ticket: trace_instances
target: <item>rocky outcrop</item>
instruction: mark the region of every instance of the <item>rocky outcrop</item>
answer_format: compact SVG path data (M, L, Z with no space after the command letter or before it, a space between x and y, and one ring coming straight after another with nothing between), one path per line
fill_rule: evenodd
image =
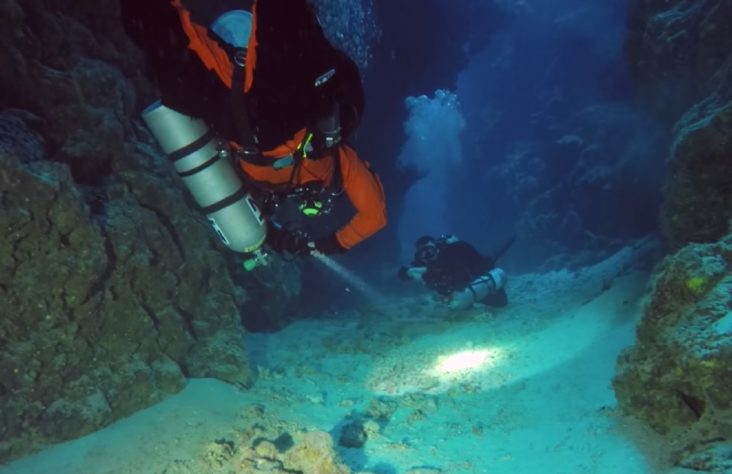
M491 203L484 217L474 208L469 220L463 213L455 218L455 227L473 222L480 227L499 230L503 228L514 228L519 237L504 262L517 271L534 270L538 267L548 270L563 268L578 268L606 258L632 240L656 233L662 176L656 171L662 164L668 135L650 119L629 106L620 104L595 104L581 109L570 117L560 120L536 114L541 126L534 130L535 139L517 141L512 144L503 158L480 174L470 167L462 169L451 194L454 208L461 209L460 186L481 186L484 203Z
M139 120L139 111L155 94L143 77L141 57L125 36L117 16L117 2L12 0L0 3L0 179L0 461L43 445L82 435L147 406L184 387L187 377L213 377L246 387L253 382L243 343L240 309L245 304L256 307L253 297L268 298L269 287L249 275L233 275L229 268L237 257L225 251L194 207ZM276 294L283 312L291 295ZM291 267L287 278L298 279L297 267ZM246 279L249 290L238 279Z
M241 321L247 330L254 332L270 332L280 330L295 320L299 315L293 308L293 301L300 301L302 286L300 275L300 267L288 261L283 257L273 253L271 263L247 275L240 265L230 269L235 280L242 290L244 297L240 302ZM318 293L319 298L328 298L324 294Z
M620 356L614 385L621 408L668 436L675 464L694 471L729 472L732 468L732 374L729 369L732 359L732 237L728 230L732 213L732 165L729 160L732 149L732 31L724 26L732 23L732 6L729 2L714 0L695 2L655 0L639 0L632 3L627 52L640 101L672 128L673 136L663 193L661 216L662 232L672 251L659 269L638 333L638 343Z
M243 335L234 298L235 288L227 273L223 256L214 248L204 223L185 204L180 191L171 183L139 171L121 171L123 178L102 190L88 191L78 188L68 164L43 160L28 162L17 154L0 152L0 194L4 211L0 214L0 227L3 231L0 268L0 301L2 349L0 353L0 404L2 440L0 454L4 457L22 452L35 444L57 441L83 434L146 406L184 387L186 376L219 378L248 386L252 380L242 342Z
M662 175L657 171L663 167L670 136L654 117L630 103L631 90L622 55L622 36L625 31L625 3L603 2L588 8L577 3L495 2L511 11L511 15L486 48L474 55L460 77L457 90L466 124L461 138L463 146L462 160L450 170L451 181L447 199L451 215L450 231L475 242L488 252L516 233L516 241L500 264L519 272L586 266L607 257L629 242L657 232L657 218L661 197ZM590 27L601 22L604 28L601 35Z
M661 223L664 236L674 250L689 242L714 242L724 235L732 215L732 122L732 93L725 99L715 92L689 110L676 125L676 137L669 162L668 173L664 187L664 200L661 215ZM732 69L729 74L729 84L725 90L732 91ZM732 55L730 55L730 64L732 67Z
M674 143L669 160L668 176L664 190L664 205L662 211L662 226L665 237L675 250L689 242L714 242L727 232L727 222L732 216L732 166L728 158L732 151L732 33L726 26L732 23L732 3L718 0L707 0L698 2L648 0L634 2L631 8L630 32L626 47L640 100L665 122L674 127Z
M351 474L351 470L345 465L336 452L331 436L324 431L306 430L264 415L264 408L257 406L251 406L246 411L247 426L238 427L235 434L217 439L209 444L202 455L190 460L172 462L163 472L170 474L195 474L203 472L214 474L242 474L251 473L276 474L294 473L313 474Z
M675 455L678 464L691 468L703 458L700 451L719 451L719 442L732 436L732 313L732 233L717 244L691 244L665 259L655 279L648 303L638 330L638 342L634 347L625 351L619 359L614 386L619 402L624 409L650 424L654 429L670 436L677 451ZM728 458L727 468L732 468Z
M626 51L628 62L636 87L637 98L666 123L672 125L692 106L708 97L713 84L729 74L729 61L732 48L732 34L727 26L732 22L732 4L723 0L705 0L690 2L683 0L635 0L630 5Z

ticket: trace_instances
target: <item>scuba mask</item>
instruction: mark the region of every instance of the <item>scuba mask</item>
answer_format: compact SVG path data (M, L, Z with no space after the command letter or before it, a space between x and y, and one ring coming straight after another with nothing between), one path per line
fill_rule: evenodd
M435 242L429 242L418 247L415 254L415 262L419 264L427 264L435 261L439 254L439 248Z

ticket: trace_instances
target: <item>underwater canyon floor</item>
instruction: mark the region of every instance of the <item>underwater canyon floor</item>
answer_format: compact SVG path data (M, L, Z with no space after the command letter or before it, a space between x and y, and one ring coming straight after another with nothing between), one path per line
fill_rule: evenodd
M649 274L632 266L638 249L627 248L602 263L581 270L515 276L508 287L510 306L497 310L482 307L450 315L426 297L389 298L386 302L349 313L296 322L276 334L248 334L246 344L258 373L256 385L247 391L215 380L193 379L181 393L89 436L64 443L0 467L0 474L260 473L255 468L233 470L225 455L211 447L229 446L245 428L260 424L284 432L299 430L321 430L332 434L338 455L352 471L378 474L427 473L660 473L664 456L659 439L638 423L619 414L611 384L618 353L633 342ZM364 421L368 438L362 448L337 446L342 428L355 420Z

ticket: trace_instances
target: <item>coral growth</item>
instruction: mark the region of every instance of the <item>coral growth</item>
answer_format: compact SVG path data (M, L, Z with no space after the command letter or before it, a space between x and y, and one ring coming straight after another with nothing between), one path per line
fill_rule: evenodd
M732 24L732 3L724 0L689 2L682 0L637 0L631 3L630 28L626 49L640 100L657 116L673 130L674 138L668 161L668 175L664 186L660 228L672 251L659 270L643 319L638 329L638 343L620 356L614 387L623 409L647 422L658 431L669 435L674 452L674 463L685 468L713 472L729 472L732 430L732 312L732 235L729 231L732 209L732 94L732 31L722 25Z
M732 344L732 233L717 244L691 244L665 259L659 270L639 327L637 345L623 352L618 362L618 371L614 384L619 403L624 410L645 421L658 431L667 434L673 439L677 455L684 458L696 452L695 447L706 445L713 440L728 439L732 433Z
M251 423L235 434L220 438L208 444L197 458L186 461L175 461L165 469L164 474L197 474L201 472L212 474L283 474L288 473L311 474L351 474L351 470L341 461L335 452L331 435L322 431L305 429L287 425L281 421L267 416L262 407L254 406L249 409L245 417Z

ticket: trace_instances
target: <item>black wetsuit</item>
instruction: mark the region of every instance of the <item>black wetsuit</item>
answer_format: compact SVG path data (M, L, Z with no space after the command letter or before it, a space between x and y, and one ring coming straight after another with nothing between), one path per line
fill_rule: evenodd
M474 280L495 268L495 262L493 258L483 255L470 245L462 241L440 244L440 250L436 260L427 264L427 269L422 278L428 287L442 296L447 297L454 292L463 290ZM484 298L481 302L493 306L505 306L507 302L506 292L502 289ZM415 260L414 266L425 266Z

